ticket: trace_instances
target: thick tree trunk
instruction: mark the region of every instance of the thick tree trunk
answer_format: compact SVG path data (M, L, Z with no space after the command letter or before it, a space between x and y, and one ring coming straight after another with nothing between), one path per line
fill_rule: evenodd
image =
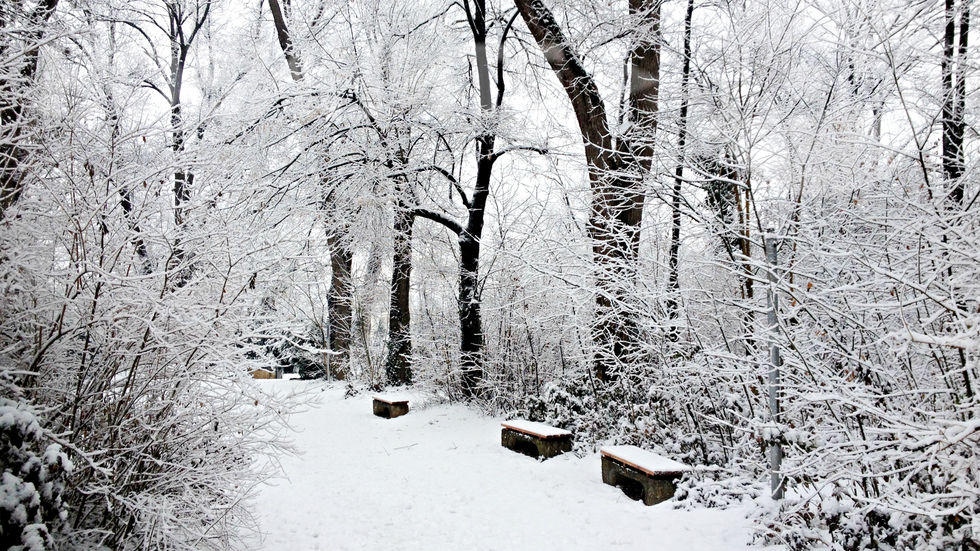
M583 138L593 196L589 228L596 271L596 304L592 332L596 353L594 366L596 378L604 382L614 379L617 365L630 361L638 336L635 314L628 306L632 286L635 281L644 196L642 186L644 174L650 170L654 145L659 88L660 44L660 2L656 0L630 0L629 9L641 26L639 37L631 54L631 71L628 104L628 128L615 145L604 104L594 80L582 65L553 15L541 0L515 0L516 6L570 100Z
M484 338L482 327L481 302L479 283L479 260L486 205L489 196L490 180L495 158L494 153L495 135L487 133L477 138L478 150L476 183L468 209L467 225L459 232L460 260L460 274L458 306L461 334L461 387L467 398L481 395L480 385L484 376L483 364ZM481 110L487 116L496 110L492 100L486 40L487 36L485 0L474 0L472 12L467 0L464 5L474 39ZM497 82L498 89L497 108L503 97L503 78Z
M945 18L944 49L941 68L943 97L942 118L942 141L944 174L951 189L947 199L954 205L962 205L964 198L964 186L963 177L965 170L963 148L965 132L964 112L965 108L965 65L968 41L969 21L969 0L962 0L957 11L956 0L945 0ZM958 46L956 40L956 11L960 12L960 33Z
M460 237L460 274L458 306L461 334L461 385L465 395L474 397L479 391L479 385L483 377L483 349L484 343L478 283L480 242L466 231Z
M659 100L660 80L661 0L629 0L629 13L640 27L630 58L630 89L628 99L628 118L631 124L620 140L620 152L625 158L625 164L642 177L649 171L652 166ZM642 197L639 207L642 210Z
M351 277L353 256L350 248L342 237L332 233L328 238L331 258L331 284L328 296L329 338L331 353L328 368L329 375L338 380L345 380L349 372L352 322L353 318Z
M966 68L970 13L970 0L961 0L958 9L955 0L945 0L945 19L944 48L941 66L943 95L942 120L943 169L946 183L950 190L946 199L951 224L958 224L961 210L965 208L965 156L963 151L966 127L965 120ZM961 350L959 356L966 399L973 399L973 385L967 365L966 356ZM954 269L951 263L945 271L949 280L954 281ZM962 312L967 310L966 301L959 297L956 304ZM959 16L959 41L957 42L957 12ZM947 235L943 235L943 244L948 241ZM954 288L954 292L963 290Z
M351 266L353 254L345 234L331 233L328 242L332 270L330 290L328 294L328 324L331 355L328 361L328 375L340 379L345 379L349 371L352 321L352 300L353 286L351 280ZM305 75L299 54L295 51L293 39L286 22L288 14L289 0L280 4L279 0L268 0L279 43L290 71L291 79L296 83L303 81Z
M477 180L469 210L467 225L459 235L460 255L459 312L461 331L462 389L467 396L478 396L480 392L479 385L484 378L483 359L484 337L482 328L481 303L479 284L479 259L486 204L489 196L489 186L493 162L492 155L495 140L492 135L479 138L479 156L477 170Z
M395 205L394 222L394 246L389 317L388 348L385 369L388 384L403 385L412 383L411 353L412 355L410 296L412 261L412 236L415 217L411 211L400 201Z
M183 287L191 280L193 267L191 263L187 263L188 257L185 249L184 236L186 229L186 211L189 201L194 178L194 173L179 166L174 172L173 194L174 198L174 220L176 232L173 242L173 251L167 269L173 271L173 285L177 288ZM180 99L180 82L176 81L173 87L173 104L171 108L172 140L171 146L177 163L181 163L185 148L185 144ZM175 78L181 78L182 71L174 74Z
M185 211L186 205L190 199L190 192L194 177L193 173L182 168L178 168L174 173L174 184L173 188L174 198L174 212L175 224L178 229L182 229L186 223ZM172 129L173 135L172 148L179 161L185 149L181 118L179 114L180 108L179 103L174 109L175 114L172 118Z
M19 199L23 191L24 180L23 165L27 157L27 150L24 143L22 128L24 123L22 119L23 105L16 96L24 92L13 88L18 85L3 81L0 85L0 97L4 98L0 107L0 155L0 220L2 220L8 208ZM5 98L15 97L11 102Z

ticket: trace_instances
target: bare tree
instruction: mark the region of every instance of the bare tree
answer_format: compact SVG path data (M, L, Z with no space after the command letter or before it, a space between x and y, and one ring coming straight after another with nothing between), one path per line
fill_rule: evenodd
M481 310L480 265L481 242L486 222L486 210L490 194L491 180L495 163L512 149L501 145L493 122L504 101L506 86L504 75L504 48L517 14L507 18L499 17L496 22L502 26L497 45L496 81L491 81L491 67L487 44L492 16L485 0L465 0L462 4L475 50L480 129L476 132L476 174L472 192L468 195L452 172L442 169L438 169L452 184L467 212L465 223L461 224L443 214L422 208L415 210L415 215L438 222L458 236L459 252L459 283L458 308L460 324L461 386L464 396L472 398L482 395L481 385L484 377L484 337ZM542 151L536 147L522 147L517 148ZM496 85L496 97L492 84Z
M687 129L690 97L691 43L692 21L694 9L694 0L688 0L685 16L682 61L681 105L679 114L677 147L678 163L675 169L675 177L671 195L671 222L670 245L668 257L668 273L666 309L671 322L677 319L679 306L679 257L681 240L682 198L684 169L688 130ZM676 326L672 324L667 336L673 341L677 341L678 335Z
M353 258L352 244L342 224L335 224L328 229L328 245L331 262L331 280L328 298L328 336L331 353L328 357L327 374L337 379L346 379L350 367L350 353L353 323L353 308L352 304L353 288L351 279ZM290 76L294 82L299 83L305 79L305 73L300 56L295 46L295 40L287 24L290 2L286 0L281 4L278 0L268 0L278 41L290 71ZM323 207L334 218L341 220L349 214L335 208L336 196L332 190L324 192ZM326 188L330 187L330 175L324 173L320 183Z
M134 3L126 7L130 17L114 11L106 16L132 28L145 40L143 50L153 64L156 75L144 78L142 85L156 92L168 104L170 129L170 148L177 162L173 175L173 220L176 233L172 241L167 267L172 273L172 283L178 287L185 284L190 276L190 267L184 264L187 260L183 234L186 229L188 209L194 182L194 173L186 164L185 156L189 134L193 135L186 126L183 95L190 54L212 10L213 0L159 0L160 4L144 4ZM165 48L158 48L157 40L162 33ZM197 134L203 134L203 126L197 126Z
M276 436L283 427L278 400L254 386L246 372L265 363L259 347L249 340L255 326L255 277L281 258L282 248L256 242L255 236L275 226L251 201L269 203L275 192L254 180L256 151L216 146L224 163L195 164L195 172L214 190L222 215L185 226L187 253L208 259L195 267L195 277L176 288L166 272L146 271L133 234L146 236L142 243L153 251L166 245L152 238L172 226L172 175L182 170L183 160L175 160L168 118L147 117L160 103L126 62L144 63L138 56L114 55L133 45L153 47L143 33L150 25L121 26L118 21L144 5L74 4L81 16L63 21L66 31L37 70L39 100L33 132L40 146L32 154L32 171L42 177L0 227L2 297L0 304L0 373L5 417L12 397L15 410L37 413L28 454L37 452L34 481L42 502L27 509L35 540L12 541L5 515L3 545L54 548L230 549L251 526L248 496L269 473L255 463L262 455L282 451ZM51 521L51 500L60 500L49 527L53 542L46 539L41 523ZM47 508L36 516L30 508Z
M634 35L630 58L629 90L625 115L626 131L617 136L609 119L609 113L593 78L586 69L552 13L542 0L515 0L516 6L570 100L585 144L585 152L593 194L589 227L597 273L596 311L592 332L597 349L594 370L597 378L602 382L613 380L617 363L627 361L638 338L636 320L625 304L629 302L629 287L634 281L644 200L642 181L651 167L657 121L660 71L660 2L656 0L630 0L629 10L640 28Z

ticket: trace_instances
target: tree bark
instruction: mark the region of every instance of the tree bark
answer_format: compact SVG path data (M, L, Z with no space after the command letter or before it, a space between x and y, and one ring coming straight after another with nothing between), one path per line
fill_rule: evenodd
M352 319L353 321L352 300L353 286L351 280L353 252L345 234L339 234L334 230L328 238L328 245L331 258L331 284L328 296L328 325L331 354L327 368L328 375L340 379L345 379L349 371ZM278 0L268 0L278 40L289 68L292 80L297 83L303 81L305 75L299 54L295 51L293 39L286 22L287 12L283 9ZM288 9L290 0L284 0L283 4Z
M396 201L393 226L394 234L393 271L391 285L387 358L385 367L387 383L397 385L412 384L411 354L412 355L410 296L412 261L412 237L415 218L411 210L401 201Z
M483 361L484 337L482 327L481 302L479 286L479 260L486 203L489 196L489 187L493 161L492 154L495 139L493 135L485 135L478 139L479 149L479 157L477 165L477 179L471 203L469 207L467 224L459 235L460 257L460 276L458 305L461 330L461 344L462 388L466 396L473 397L480 395L480 384L484 378Z
M659 96L660 34L660 2L656 0L630 0L629 9L643 28L630 55L631 72L627 119L630 124L616 144L609 124L606 109L593 78L584 68L553 15L541 0L514 0L518 10L570 100L583 138L593 196L589 228L596 268L596 307L592 330L596 351L594 369L598 381L607 382L614 378L617 366L629 361L639 337L635 315L628 306L631 286L635 281L644 196L642 186L644 174L651 168Z
M691 58L691 40L694 0L688 0L684 28L681 104L679 116L678 159L671 199L671 234L668 261L668 279L666 308L671 325L667 337L672 341L678 341L679 335L676 323L679 307L679 255L681 236L681 195L683 188L683 170L685 161L687 134L687 124L689 105L689 89Z
M947 199L954 205L961 206L964 201L964 186L963 177L965 170L963 150L965 131L965 64L968 41L969 21L969 0L962 0L958 9L955 0L945 0L945 16L944 51L941 65L943 98L942 115L942 139L944 175L951 189ZM956 40L957 26L956 16L958 11L960 16L959 45Z
M943 58L941 64L943 97L942 120L943 169L946 183L950 190L946 200L947 210L951 213L950 222L954 225L959 224L959 212L965 208L965 158L963 150L966 126L965 121L966 67L970 12L970 0L961 0L958 10L955 0L945 0L945 25ZM973 390L965 354L961 350L959 355L966 398L972 400ZM947 268L946 274L950 281L954 281L954 269L951 263ZM957 305L964 313L968 308L964 299L957 299ZM957 45L957 12L959 12L959 40ZM945 233L942 238L943 243L948 243L948 237Z
M353 291L351 283L352 263L353 254L348 244L344 242L344 236L332 232L328 237L331 260L331 282L327 304L329 323L329 337L331 353L327 372L336 380L345 380L349 372L351 337L353 314L351 297Z

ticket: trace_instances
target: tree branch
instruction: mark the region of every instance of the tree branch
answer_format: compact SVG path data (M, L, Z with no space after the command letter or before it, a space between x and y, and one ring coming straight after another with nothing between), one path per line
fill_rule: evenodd
M503 67L504 65L504 46L510 30L513 24L520 12L515 10L515 12L511 17L504 29L501 37L498 49L497 70L498 75L497 84L498 90L496 102L496 107L499 108L502 104L505 90L504 73Z
M392 178L409 174L430 171L437 172L450 181L460 196L463 204L468 210L471 206L471 204L460 184L453 174L441 167L436 165L427 165L421 167L413 168L387 174Z
M301 64L295 53L291 35L288 30L283 12L279 4L278 0L268 0L279 43L284 54L293 81L296 82L303 80L304 76Z
M611 134L608 124L605 105L594 80L581 63L575 51L565 36L554 16L541 0L514 0L516 5L529 30L541 49L546 60L558 78L571 102L585 143L587 158L597 173L606 171L612 168L612 145Z
M151 81L145 78L141 86L147 88L151 89L155 91L161 95L169 104L173 103L170 95L166 93Z
M444 226L457 235L460 235L463 231L463 227L458 223L444 215L427 209L418 208L412 210L411 213L414 216L431 220Z
M510 152L523 150L526 151L532 151L546 156L549 152L548 149L532 146L512 146L495 152L490 156L490 163L494 163L502 156Z

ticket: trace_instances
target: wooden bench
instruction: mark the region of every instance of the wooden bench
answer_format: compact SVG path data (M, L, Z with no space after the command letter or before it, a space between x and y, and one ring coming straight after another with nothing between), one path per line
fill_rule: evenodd
M377 395L373 397L373 411L374 415L389 419L404 415L409 412L408 399Z
M254 379L275 379L276 375L275 371L262 368L257 368L249 372Z
M691 467L634 446L609 446L601 448L602 478L604 483L618 487L631 499L642 500L645 505L653 505L672 498L676 489L675 481L685 473L691 471Z
M572 450L572 432L540 423L520 420L514 420L502 423L501 442L502 446L517 452L544 460Z

